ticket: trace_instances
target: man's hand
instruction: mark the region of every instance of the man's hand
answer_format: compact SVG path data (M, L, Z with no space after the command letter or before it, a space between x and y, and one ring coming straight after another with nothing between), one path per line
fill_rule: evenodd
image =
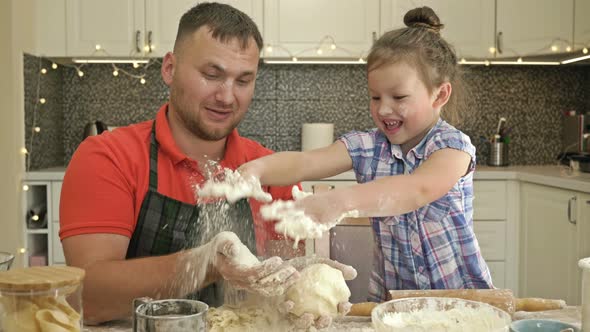
M314 314L310 313L304 313L300 316L297 316L291 313L295 305L292 301L288 300L279 305L279 311L289 316L289 317L297 328L302 329L307 329L313 326L317 329L323 329L329 327L332 322L332 317L328 315L322 315L316 318ZM298 272L309 266L315 264L324 264L341 271L345 280L353 280L357 275L357 271L351 266L347 265L325 258L313 256L307 256L303 257L298 257L284 263L294 267ZM350 311L351 306L351 302L342 302L338 304L337 309L339 315L344 316Z
M214 251L213 265L217 273L236 288L241 289L260 294L264 296L273 296L282 295L298 278L299 274L296 268L290 265L285 264L280 257L273 257L260 262L239 239L236 234L229 232L221 232L211 241Z
M249 175L243 175L238 171L233 171L229 169L224 169L224 172L217 175L207 180L198 191L198 196L202 198L213 197L221 197L227 199L227 202L234 203L241 199L250 197L262 202L268 202L272 201L272 196L268 193L263 191L259 180L257 177Z

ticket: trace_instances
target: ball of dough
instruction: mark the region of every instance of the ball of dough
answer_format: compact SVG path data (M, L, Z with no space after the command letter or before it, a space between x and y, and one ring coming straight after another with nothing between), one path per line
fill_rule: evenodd
M307 267L301 271L301 276L294 285L289 288L286 295L287 299L294 302L294 306L292 311L295 315L300 316L304 313L312 313L316 318L322 315L335 316L338 314L338 304L342 302L347 302L351 294L343 276L341 271L324 264L314 264Z

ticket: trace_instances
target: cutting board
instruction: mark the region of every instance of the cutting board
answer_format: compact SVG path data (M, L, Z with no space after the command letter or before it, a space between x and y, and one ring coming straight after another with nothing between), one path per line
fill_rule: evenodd
M454 290L393 290L389 291L390 299L397 299L413 297L449 297L487 303L507 312L511 315L516 311L539 311L561 309L566 306L565 301L539 298L515 298L511 290L507 289L456 289ZM378 303L366 302L364 303L353 304L349 315L363 316L370 315L371 311Z

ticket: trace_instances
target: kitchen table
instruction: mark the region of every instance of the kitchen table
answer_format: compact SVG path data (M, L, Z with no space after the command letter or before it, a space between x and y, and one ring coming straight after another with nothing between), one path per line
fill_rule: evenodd
M529 319L553 319L572 324L578 327L581 325L581 308L578 306L570 306L560 310L556 310L536 312L516 312L512 320ZM368 332L373 331L372 326L370 321L370 317L345 317L336 319L332 326L329 329L321 330L327 332L337 331L358 332ZM130 332L132 328L130 319L122 321L116 321L104 324L100 326L86 326L84 332Z

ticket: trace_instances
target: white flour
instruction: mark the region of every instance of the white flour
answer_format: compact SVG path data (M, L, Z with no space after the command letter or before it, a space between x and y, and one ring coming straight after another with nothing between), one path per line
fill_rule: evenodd
M325 231L329 230L345 218L352 217L358 217L359 213L357 210L349 211L343 214L337 219L330 223L318 223L305 214L303 210L296 207L294 201L286 201L278 200L272 203L261 207L260 212L263 218L269 220L278 220L275 226L275 230L280 234L283 234L294 239L294 248L296 248L299 240L311 238L320 238ZM312 194L300 191L298 187L294 186L292 192L294 199L298 200Z
M272 201L272 197L270 194L263 191L259 180L254 177L244 178L238 171L234 171L230 169L224 169L224 178L220 180L215 178L207 180L197 192L199 197L225 197L229 203L234 203L243 198L250 197L262 202L268 202Z
M425 308L415 310L407 312L390 312L383 314L381 326L375 326L376 331L389 331L398 329L402 329L406 332L454 332L473 331L484 332L501 331L510 323L506 319L498 315L497 311L492 308L487 306L478 308L470 307L460 303L450 310L441 310L437 308L436 303L427 303Z

